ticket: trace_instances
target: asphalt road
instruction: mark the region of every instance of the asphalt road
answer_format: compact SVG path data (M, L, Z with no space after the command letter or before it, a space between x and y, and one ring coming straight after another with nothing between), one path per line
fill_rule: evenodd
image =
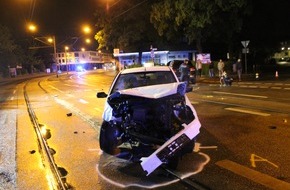
M205 78L199 79L192 92L188 93L189 98L196 109L202 124L201 132L198 137L194 151L184 158L175 172L181 178L186 179L182 182L175 177L167 174L161 169L149 177L144 176L138 165L114 158L101 152L98 145L98 134L104 103L104 99L96 99L96 91L107 91L115 74L111 72L91 72L82 74L76 73L64 74L57 78L53 74L40 79L31 80L28 86L30 98L39 121L46 125L50 129L51 137L48 141L52 149L56 151L55 158L58 165L67 171L66 180L73 187L77 189L142 189L146 188L163 189L191 189L193 184L199 189L290 189L290 159L289 116L290 82L286 79L275 78L266 80L247 78L243 82L235 83L230 87L219 86L218 79L211 79ZM8 122L10 127L15 124L17 131L16 145L17 179L15 183L19 189L50 189L45 176L45 170L41 166L41 158L37 151L37 145L29 119L26 115L26 108L22 98L23 83L16 83L8 85L1 82L1 116L8 113L15 118L15 122ZM0 166L1 172L5 174L5 169ZM9 127L7 123L2 122L3 126ZM17 112L12 112L12 106ZM73 113L69 118L67 113ZM1 166L5 163L2 158ZM32 154L33 149L37 152Z

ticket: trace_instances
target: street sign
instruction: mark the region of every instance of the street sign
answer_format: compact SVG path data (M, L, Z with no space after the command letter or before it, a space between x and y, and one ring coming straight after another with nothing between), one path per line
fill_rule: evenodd
M249 53L249 48L246 47L248 46L250 41L248 40L244 41L241 41L242 44L244 48L242 49L242 53L245 54L245 71L247 75L247 53Z
M246 41L241 41L242 45L246 48L248 45L250 41L248 40Z
M243 48L242 51L243 54L249 53L249 48Z
M121 51L117 48L113 49L113 51L114 54L119 54L120 52Z

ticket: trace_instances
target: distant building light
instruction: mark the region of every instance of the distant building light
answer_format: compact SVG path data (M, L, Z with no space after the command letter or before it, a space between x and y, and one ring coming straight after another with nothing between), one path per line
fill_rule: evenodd
M134 52L130 53L124 53L114 54L115 57L130 56L137 56L140 54L137 52Z
M286 47L282 47L281 50L284 50L285 48Z
M154 54L168 54L169 51L154 51ZM151 52L143 52L142 54L146 55L147 54L151 54Z

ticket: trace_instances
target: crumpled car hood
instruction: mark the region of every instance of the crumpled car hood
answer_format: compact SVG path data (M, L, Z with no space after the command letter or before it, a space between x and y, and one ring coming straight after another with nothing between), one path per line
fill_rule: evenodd
M183 96L186 92L186 83L182 82L175 82L177 83L173 83L158 85L147 86L134 88L122 90L116 92L120 95L116 95L119 96L126 95L139 97L156 99L179 93ZM109 104L108 101L114 97L112 97L115 93L113 93L108 99L105 104L105 108L103 114L103 118L105 121L109 121L113 119L112 112L112 108ZM190 104L189 102L187 99L187 103Z
M178 92L183 95L185 94L186 84L182 82L175 82L177 83L172 83L166 84L156 85L140 87L122 90L118 92L123 95L128 95L141 97L148 98L156 99L168 96L174 94L175 94Z

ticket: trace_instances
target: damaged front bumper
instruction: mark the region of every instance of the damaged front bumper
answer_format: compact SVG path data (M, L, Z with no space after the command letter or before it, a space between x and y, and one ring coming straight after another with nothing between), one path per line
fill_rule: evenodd
M141 165L144 171L147 172L147 176L149 175L172 156L193 139L199 134L199 130L201 126L201 125L198 119L196 119L187 125L183 123L184 129L180 131L175 135L172 137L165 143L152 154L148 157L145 157L141 158Z

